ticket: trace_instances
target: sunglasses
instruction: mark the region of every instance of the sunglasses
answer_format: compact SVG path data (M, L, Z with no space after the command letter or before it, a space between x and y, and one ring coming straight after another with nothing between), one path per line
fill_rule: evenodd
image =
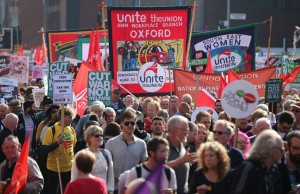
M213 133L219 135L228 134L228 132L217 131L213 131Z
M300 110L292 109L292 112L299 113L300 111Z
M123 125L128 126L129 124L133 126L135 125L135 122L131 121L133 122L127 122L129 121L123 123L125 124Z
M102 134L95 134L94 137L97 138L101 137L101 138L105 136Z

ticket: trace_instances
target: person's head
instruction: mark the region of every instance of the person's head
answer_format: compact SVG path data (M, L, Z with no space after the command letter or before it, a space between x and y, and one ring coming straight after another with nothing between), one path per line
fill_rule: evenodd
M198 160L199 158L199 162L198 164L199 168L203 168L205 172L211 169L217 169L218 175L218 180L222 180L230 169L230 159L227 152L226 148L218 142L208 142L201 144L200 149L198 149L197 154Z
M267 167L271 164L272 165L277 163L280 162L284 152L284 145L282 140L280 136L276 131L272 130L265 130L258 136L257 137L254 142L251 146L249 153L249 159L260 162L265 165L269 165Z
M50 106L51 105L53 104L53 100L49 97L48 96L44 96L44 97L41 103L41 106L43 106L44 111L48 111L47 110Z
M84 125L84 132L88 127L93 126L99 126L99 122L94 120L95 119L92 119L90 118L94 116L97 117L95 115L91 115L91 117L90 116L89 121L88 119Z
M133 106L131 107L135 110L139 110L138 109L140 105L140 102L138 98L134 98Z
M19 91L19 95L23 97L25 97L26 89L27 88L21 87L20 87Z
M292 107L290 106L295 103L295 101L290 99L291 100L286 100L283 104L283 110L287 111L291 111Z
M222 112L223 110L221 102L221 99L217 99L215 102L215 111L218 113Z
M189 115L192 111L190 105L186 102L181 102L178 109L181 115L186 114L184 113L189 113Z
M32 89L33 91L34 87L27 87L25 94L25 100L34 100L33 94Z
M71 124L73 115L74 115L73 111L71 107L64 107L64 122L65 126L69 126ZM60 108L58 112L58 113L57 117L60 122L61 122L62 117L61 114L62 113L61 108Z
M121 94L121 89L119 88L115 88L112 93L112 102L114 103L118 102L119 98L120 100Z
M229 115L223 111L221 111L220 113L219 111L218 118L219 119L223 119L229 121L231 121L231 119L230 115Z
M187 136L187 143L194 143L195 141L198 130L198 128L196 124L190 121L188 123L189 128L189 132Z
M292 105L291 103L291 108L292 106L291 110L293 113L297 121L298 120L300 119L300 101L295 101Z
M90 114L91 110L90 112L90 107L86 107L83 114L85 115Z
M31 116L35 114L37 111L35 104L36 103L32 100L27 100L29 101L24 102L23 107L24 113L27 115L31 115Z
M36 84L39 88L43 88L44 86L43 79L41 78L37 78L36 80Z
M192 103L192 96L189 94L184 94L182 97L182 102L186 102L190 107Z
M248 126L249 126L249 117L244 117L246 118L236 119L236 121L237 127L240 128L244 129L245 128Z
M196 145L201 145L199 144L203 143L207 141L208 132L204 124L199 124L201 123L197 124L197 129L198 127L197 134L195 140Z
M91 113L92 113L96 114L99 120L100 118L101 120L103 113L103 109L104 111L105 105L100 101L95 101L95 103L94 101L90 107L91 111Z
M125 106L128 107L132 107L134 102L134 97L130 95L126 95L128 96L125 96L124 101Z
M10 131L14 131L17 127L18 123L19 120L17 115L13 113L10 113L6 115L4 120L3 121L4 127L8 128Z
M105 136L109 138L114 137L120 134L122 130L121 129L120 125L119 124L114 122L110 122L106 127L104 132Z
M225 147L226 147L230 139L231 135L233 131L233 130L229 122L225 120L217 120L214 126L214 131L213 129L214 136L214 140L219 142L220 143Z
M253 124L254 126L256 122L259 118L268 118L268 113L265 111L261 109L258 109L254 111L251 116L251 120Z
M263 130L272 129L271 123L269 119L267 118L259 118L256 122L254 128L255 126L256 132L257 135L261 133Z
M165 130L165 122L163 118L158 116L157 116L153 118L152 121L151 128L153 135L158 136L162 136Z
M153 102L149 102L147 108L147 117L151 119L156 116L157 116L158 113L161 109L159 103L156 101L151 101Z
M147 146L147 150L149 158L149 160L151 160L157 163L161 161L162 161L166 162L168 158L169 154L169 143L165 138L161 137L155 136L148 141Z
M121 115L121 127L123 131L123 133L130 135L132 135L134 133L136 124L136 117L135 113L130 110L125 110Z
M188 124L188 119L185 118L185 117L178 115L174 115L168 120L167 127L169 135L170 140L172 140L174 145L174 143L180 144L178 143L183 143L186 139L186 137L189 131Z
M268 114L269 110L269 109L267 105L265 104L258 104L256 108L259 109L266 111Z
M150 97L145 98L142 102L141 109L142 107L142 112L145 116L147 114L148 104L151 102L153 102L153 99Z
M288 156L291 162L298 167L300 166L300 131L291 131L287 136L287 141L288 149L289 153Z
M9 112L12 113L13 113L17 115L21 113L22 109L21 101L18 99L15 99L11 100L8 104L9 108Z
M9 109L8 105L4 104L0 104L0 120L3 120L8 113L9 113Z
M2 146L2 150L4 154L9 161L11 161L15 160L18 155L19 152L21 148L21 144L19 142L18 138L16 136L10 135L5 138Z
M165 109L163 109L159 111L157 115L158 116L163 118L165 122L166 124L169 118L169 114L167 110Z
M296 120L294 114L292 112L288 111L284 111L280 114L277 124L277 128L279 132L286 133L290 132L291 129Z
M176 95L172 95L169 100L169 109L174 110L178 108L179 99Z
M237 146L238 149L241 150L244 156L244 158L247 158L250 147L251 146L249 137L244 133L240 131L238 131ZM236 137L235 134L236 133L233 133L230 139L229 144L230 146L234 146L234 138Z
M115 111L114 109L110 107L106 107L104 110L104 117L107 123L108 124L115 121L116 115Z
M54 104L50 105L48 109L46 111L46 119L47 121L51 121L55 118L57 118L58 112L60 107L57 105Z
M88 147L96 147L94 148L100 147L103 143L103 138L104 136L102 128L98 126L94 125L90 126L85 130L84 135L85 142L86 142Z
M160 101L160 105L162 109L168 110L169 108L169 99L164 98Z
M76 154L74 159L76 163L77 170L84 174L89 174L91 173L96 160L96 159L95 155L91 152L87 150L81 150Z
M204 124L207 130L210 128L211 122L211 114L210 114L206 111L202 111L198 113L197 112L195 123L197 124L199 123Z
M294 96L292 95L298 94L298 90L295 88L291 88L289 91L289 95Z

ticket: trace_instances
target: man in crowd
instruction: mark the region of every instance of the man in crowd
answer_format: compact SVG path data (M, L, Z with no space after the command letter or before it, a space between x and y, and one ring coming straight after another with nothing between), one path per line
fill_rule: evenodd
M49 107L53 104L53 100L50 97L46 96L45 96L42 101L41 104L42 111L38 112L35 117L36 119L37 124L38 126L41 122L41 121L45 120L46 116L46 112Z
M218 114L223 111L222 104L221 103L221 99L217 99L215 102L215 110Z
M285 142L288 134L289 133L292 131L292 126L294 125L295 119L294 114L292 112L288 111L282 111L280 115L277 124L273 126L273 129L278 132L278 133L282 138Z
M156 118L155 116L152 120L151 129L152 133L152 137L158 136L162 137L164 136L165 128L165 123L163 118L161 117L156 116Z
M115 111L115 112L117 111L125 108L125 104L124 103L121 99L121 89L117 87L117 88L114 89L112 93L112 107Z
M169 102L169 117L171 117L176 114L178 110L177 110L179 103L179 98L175 95L174 95L170 97Z
M259 118L256 122L254 127L256 131L256 134L250 137L249 137L251 145L253 143L259 134L263 131L268 129L272 129L272 126L270 120L267 118L262 117L264 118Z
M43 79L41 78L37 78L36 80L36 84L38 87L40 89L44 87Z
M0 131L3 129L4 125L3 121L8 113L9 113L9 109L8 105L4 104L0 104Z
M9 112L18 115L21 113L22 109L22 105L20 100L18 99L15 99L11 100L8 104L9 108Z

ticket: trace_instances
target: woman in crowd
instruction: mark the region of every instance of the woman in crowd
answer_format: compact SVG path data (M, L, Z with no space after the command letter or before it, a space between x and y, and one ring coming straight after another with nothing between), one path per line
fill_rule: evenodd
M230 159L227 153L226 148L217 142L208 142L201 144L200 149L198 149L197 154L199 161L198 165L199 167L197 171L195 171L194 175L191 182L190 187L189 193L193 194L195 193L202 194L206 193L207 194L221 194L219 193L225 194L228 186L226 176L230 168Z
M76 164L76 168L78 172L77 179L69 183L68 184L64 193L67 194L80 194L84 193L93 194L106 194L107 192L106 184L104 180L103 179L98 177L91 174L93 167L96 162L96 158L93 153L87 150L83 150L79 152L76 155L74 160Z
M245 159L247 158L250 147L251 146L249 138L246 134L240 131L238 131L237 145L235 146L241 151L242 151L244 158ZM233 134L230 139L229 144L230 146L235 147L234 144L234 138L236 137L235 134Z
M100 148L99 148L103 143L103 136L104 136L102 128L98 126L94 125L92 125L87 128L84 133L84 137L86 142L87 142L87 150L91 151L95 156L96 160L95 165L91 173L93 175L102 178L106 181L108 191L113 191L114 189L114 181L113 166L111 154L108 150ZM79 172L77 168L76 167L76 161L72 163L71 180L76 180L79 176Z
M109 123L104 131L104 144L110 139L114 137L119 135L120 134L122 130L121 127L118 123L112 122L110 123Z
M147 116L148 117L144 118L144 130L148 133L152 133L151 128L152 123L152 119L156 116L157 116L157 115L161 108L160 107L159 103L156 101L152 101L151 103L150 101L147 107Z

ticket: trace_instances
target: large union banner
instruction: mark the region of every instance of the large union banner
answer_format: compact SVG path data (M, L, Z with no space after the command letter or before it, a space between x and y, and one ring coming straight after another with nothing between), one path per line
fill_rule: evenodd
M192 35L191 44L190 62L192 70L198 69L203 72L205 68L207 61L208 52L210 52L212 65L214 69L214 73L220 74L218 73L226 72L230 68L237 72L249 72L255 69L255 38L256 24L251 24L249 25L241 26L228 29L208 32L199 33L195 33Z
M186 7L160 8L150 8L108 7L108 17L110 44L110 64L112 64L113 78L120 84L132 93L139 95L161 94L170 92L170 79L172 86L172 90L174 90L173 83L173 73L172 69L177 68L182 68L185 66L186 50L186 45L188 33L190 7ZM168 70L170 66L170 73Z

